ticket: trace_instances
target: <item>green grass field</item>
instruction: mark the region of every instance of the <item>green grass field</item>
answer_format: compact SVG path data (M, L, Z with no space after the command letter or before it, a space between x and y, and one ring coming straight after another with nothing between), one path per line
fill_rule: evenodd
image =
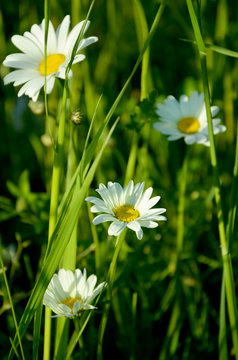
M0 63L1 85L0 107L1 117L0 144L1 165L0 178L0 254L0 359L57 359L193 360L201 359L238 360L238 319L236 299L238 279L238 255L236 211L238 196L238 144L237 140L238 70L238 2L229 0L176 0L97 0L21 1L9 0L0 4ZM77 23L89 17L90 24L85 35L81 32L74 41L89 37L99 37L79 53L87 56L84 60L72 65L75 54L72 47L66 73L72 68L73 74L65 79L57 77L51 92L46 96L43 85L48 81L50 57L41 67L42 84L36 104L29 94L17 95L22 85L4 84L4 77L16 70L2 64L8 55L22 52L11 41L12 35L22 35L45 18L57 28L67 14L71 17L70 31ZM95 190L109 182L117 182L126 187L131 179L135 184L145 182L144 190L153 187L152 197L162 196L155 208L165 208L166 221L157 220L158 227L143 228L143 238L139 240L136 232L128 227L116 236L107 234L111 222L103 222L95 226L92 222L97 215L90 211L91 203L84 200L88 196L101 197ZM52 318L48 307L43 306L43 298L51 278L61 268L68 270L87 269L87 275L96 274L98 283L106 281L107 285L92 302L96 309L83 311L72 319L66 317ZM208 127L207 136L211 146L197 143L187 144L183 137L173 141L152 126L162 118L157 114L158 106L171 94L178 100L182 94L190 96L193 91L204 92ZM226 131L213 136L210 105L220 107L217 116L226 127ZM74 124L75 117L81 124Z

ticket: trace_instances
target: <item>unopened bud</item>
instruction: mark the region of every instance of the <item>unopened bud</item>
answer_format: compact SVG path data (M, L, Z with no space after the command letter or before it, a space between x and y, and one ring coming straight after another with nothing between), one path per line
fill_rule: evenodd
M52 142L51 138L49 134L43 134L41 137L41 141L44 146L46 147L50 147L52 146Z
M83 113L78 109L74 110L70 115L70 119L74 124L78 125L82 123L83 119Z
M30 100L28 104L28 105L32 112L36 115L40 115L44 114L45 110L45 106L44 102L39 102L41 101L33 102L35 101Z

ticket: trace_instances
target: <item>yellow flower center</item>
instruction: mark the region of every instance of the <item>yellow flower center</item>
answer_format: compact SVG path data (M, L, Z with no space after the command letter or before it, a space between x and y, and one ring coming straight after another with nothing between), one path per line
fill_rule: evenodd
M47 69L46 74L49 75L55 72L57 72L60 66L65 60L65 55L61 54L52 54L47 56ZM41 75L45 75L45 60L43 59L39 66L39 70L41 74Z
M196 133L199 129L200 128L200 124L198 120L196 118L192 117L186 117L179 120L177 126L179 131L186 134L192 134Z
M117 219L118 219L125 222L129 222L133 221L140 216L139 211L135 209L132 205L120 205L122 206L115 207L113 210L114 213Z
M62 301L61 304L63 304L69 307L73 313L73 307L74 303L78 300L80 302L83 300L79 297L75 297L77 298L68 298Z

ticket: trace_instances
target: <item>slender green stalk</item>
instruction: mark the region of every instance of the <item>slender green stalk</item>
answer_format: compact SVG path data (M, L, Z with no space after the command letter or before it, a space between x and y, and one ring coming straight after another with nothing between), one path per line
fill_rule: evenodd
M210 100L208 79L206 61L206 51L204 52L205 47L191 0L187 0L187 4L196 39L200 57L201 65L203 86L207 116L210 145L211 164L214 172L214 182L215 198L217 207L218 225L220 240L221 252L223 264L225 279L226 295L227 299L228 311L231 329L233 343L236 360L238 359L238 318L236 297L235 290L233 273L231 257L226 236L221 197L221 190L218 170L216 153L213 130L212 123L212 119L210 107Z
M220 307L219 329L219 360L228 360L228 356L227 339L226 319L226 306L225 302L226 298L225 293L225 279L224 272L223 270L222 284L221 288Z
M98 339L97 354L97 358L98 360L102 360L103 358L103 340L109 313L111 300L112 296L113 284L114 284L116 269L116 265L119 254L125 237L125 230L124 232L120 234L116 241L116 246L111 263L109 269L107 278L108 282L106 298L106 305L105 305L100 325L99 330Z
M229 249L232 250L232 242L234 234L234 229L237 210L238 193L237 188L238 190L238 124L237 122L236 133L236 142L235 159L233 173L232 185L231 194L231 201L229 214L228 218L228 222L227 233Z
M50 2L49 0L45 0L44 3L44 11L45 27L44 42L44 46L45 74L45 86L44 90L45 90L44 96L45 100L45 111L46 115L45 124L45 128L50 125L49 124L48 104L47 95L47 51L48 31L49 27L50 11ZM40 306L37 310L35 314L34 321L34 333L33 354L33 360L37 360L38 356L38 351L40 338L40 334L42 315L42 306ZM47 313L47 322L48 320L50 315L50 311L48 308ZM50 328L50 324L48 324L48 331Z
M183 165L181 171L179 175L179 188L178 209L178 216L177 220L178 224L177 227L178 228L177 233L177 255L179 256L183 248L184 234L184 216L185 200L186 184L187 176L188 156L188 150L186 146L186 151L185 156L183 161Z
M17 335L20 347L22 359L25 360L24 352L23 349L21 339L19 332L18 326L15 314L13 303L7 279L3 262L2 255L2 249L1 240L0 242L0 264L4 280L6 288L9 301L12 313L14 323L16 330Z
M38 360L39 347L41 327L42 315L43 308L43 304L41 304L38 308L36 312L35 311L34 322L33 341L33 351L32 360Z
M133 131L132 139L131 144L130 151L129 155L126 169L125 176L124 186L127 186L130 180L131 178L132 180L135 171L135 167L137 155L138 147L138 136L136 131Z
M98 235L97 231L94 225L93 224L93 215L91 211L90 210L90 206L91 206L89 202L87 202L87 207L90 224L92 237L93 238L93 242L95 247L95 264L96 274L100 266L101 261L100 258L100 251Z
M58 133L53 165L52 181L50 203L49 226L49 240L55 228L57 218L57 212L59 196L60 189L61 175L63 166L64 152L64 135L66 112L67 90L67 83L65 82L63 93L59 123ZM46 307L45 314L45 322L44 345L44 360L50 360L51 328L51 320L50 316L51 312L49 308Z
M58 318L56 321L56 325L55 346L54 350L56 359L65 359L67 347L69 330L69 319L65 318ZM69 185L69 183L76 168L77 164L77 154L76 156L77 148L77 142L78 129L74 124L70 124L70 131L69 148L68 155L66 181L66 190ZM69 242L65 250L60 266L64 269L74 271L76 266L77 240L77 230L78 222L76 222L75 227L73 231ZM74 139L75 141L75 147L74 144Z
M137 309L138 293L134 292L132 296L132 332L131 347L131 351L130 360L134 360L135 358L136 340L136 321Z

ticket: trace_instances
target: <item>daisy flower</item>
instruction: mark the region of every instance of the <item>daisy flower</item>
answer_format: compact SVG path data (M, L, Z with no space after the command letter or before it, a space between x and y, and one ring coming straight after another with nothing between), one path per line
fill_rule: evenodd
M45 71L44 48L45 24L45 20L39 25L34 24L31 28L30 32L26 31L23 36L19 35L14 35L11 39L13 43L22 53L15 53L7 56L3 63L5 66L15 68L16 70L6 75L4 79L4 85L8 84L12 82L14 86L23 85L18 93L19 97L26 94L35 101L37 100L40 90L45 85ZM47 47L47 94L52 91L56 77L64 79L67 66L70 61L73 49L85 21L80 21L69 33L70 17L68 14L55 31L51 22L49 24ZM97 37L93 36L80 40L76 53L91 44L97 41ZM81 54L76 54L73 60L73 64L81 61L85 59L85 55ZM88 28L90 23L88 20L83 32L85 33ZM71 70L68 77L73 75Z
M54 274L45 292L43 300L43 304L51 309L56 315L52 317L66 317L71 318L79 316L85 310L95 309L95 307L91 304L94 299L102 290L106 283L104 282L95 287L98 278L94 275L89 276L87 280L86 273L86 269L84 269L83 273L78 269L76 269L74 274L71 270L60 269L58 274Z
M182 94L178 102L173 96L169 96L165 99L164 104L158 104L156 111L160 118L159 122L154 123L154 128L164 134L169 135L168 140L172 141L184 137L185 143L189 145L195 143L202 144L206 146L210 146L208 128L204 97L204 93L199 94L195 90L190 97ZM213 126L213 133L216 134L226 131L226 127L224 125L220 125L220 119L216 118L212 120ZM217 106L211 106L211 113L213 118L218 113L219 109Z
M109 221L113 222L109 225L108 234L111 235L119 236L122 231L127 227L136 232L137 238L140 240L144 236L141 227L154 228L158 226L157 221L162 220L166 220L166 217L160 215L167 210L163 208L158 208L150 209L160 200L160 196L151 198L153 187L148 188L143 194L144 186L144 182L134 185L134 183L131 179L129 183L124 189L119 183L108 182L107 187L103 184L99 184L99 189L95 190L101 195L102 200L96 197L87 197L86 200L95 204L91 208L91 212L104 212L93 219L93 225Z

